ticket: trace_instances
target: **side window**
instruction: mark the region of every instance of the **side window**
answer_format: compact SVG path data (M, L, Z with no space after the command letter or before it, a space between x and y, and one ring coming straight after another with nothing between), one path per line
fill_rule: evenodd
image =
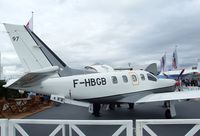
M118 82L117 77L115 76L110 77L112 78L112 80L113 84L117 84Z
M153 81L157 81L156 77L155 77L152 75L148 73L147 75L148 79L149 80Z
M133 82L137 82L137 77L134 75L132 75L132 78Z
M144 80L145 80L145 78L144 74L140 74L141 79Z
M128 82L128 79L126 75L123 75L122 78L123 78L123 82L126 83Z

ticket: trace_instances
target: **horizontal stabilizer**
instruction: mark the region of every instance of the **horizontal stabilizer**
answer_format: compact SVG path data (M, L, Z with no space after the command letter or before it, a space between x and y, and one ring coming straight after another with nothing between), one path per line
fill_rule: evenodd
M59 69L59 67L55 66L51 66L53 67L49 67L41 69L36 71L30 72L26 74L20 78L16 80L10 80L2 87L17 89L24 89L28 87L32 87L31 86L39 84L40 82L46 79L46 78L51 76L54 75L58 76L57 73L57 72Z
M146 96L142 98L135 102L138 103L144 103L151 102L166 101L176 100L191 99L200 98L200 91L198 90L195 90L191 91L187 91L175 92L161 93L151 94Z
M63 96L59 95L54 95L52 94L50 98L53 102L54 101L61 103L65 103L79 106L84 107L89 107L90 105L90 103L86 102L79 101L71 99L68 99Z
M89 110L88 108L89 112L93 113L93 110L92 112L93 108L92 104L91 104L87 102L79 101L71 99L68 99L63 96L57 95L51 95L50 99L53 101L57 102L62 103L70 104L83 107L89 108Z
M52 66L48 67L40 69L30 72L28 73L39 73L43 74L48 73L55 72L59 70L59 67L57 66Z

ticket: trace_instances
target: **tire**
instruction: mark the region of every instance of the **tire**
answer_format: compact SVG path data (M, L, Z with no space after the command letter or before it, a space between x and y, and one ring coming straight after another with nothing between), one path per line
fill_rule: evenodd
M115 104L109 104L109 109L111 110L115 110Z

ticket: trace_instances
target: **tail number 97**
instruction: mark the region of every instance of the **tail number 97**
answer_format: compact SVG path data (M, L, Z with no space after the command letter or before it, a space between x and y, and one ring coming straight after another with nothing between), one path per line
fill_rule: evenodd
M13 36L12 39L14 41L18 41L19 40L19 36Z

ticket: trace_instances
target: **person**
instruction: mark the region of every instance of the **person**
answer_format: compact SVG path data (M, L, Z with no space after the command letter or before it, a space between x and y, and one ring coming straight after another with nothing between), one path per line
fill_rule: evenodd
M194 79L192 79L191 82L191 86L195 86Z
M129 103L128 106L129 104L129 109L134 109L134 103Z
M28 94L28 98L32 98L32 97L36 96L36 93L30 92Z
M198 87L200 87L200 79L197 80Z
M186 86L186 82L185 79L182 79L182 86Z
M186 79L185 82L185 86L188 87L189 85L189 79Z
M97 103L93 103L93 113L92 114L96 117L100 117L100 111L101 105Z
M198 86L198 80L196 78L195 82L195 86Z
M191 79L188 79L188 86L192 86Z

